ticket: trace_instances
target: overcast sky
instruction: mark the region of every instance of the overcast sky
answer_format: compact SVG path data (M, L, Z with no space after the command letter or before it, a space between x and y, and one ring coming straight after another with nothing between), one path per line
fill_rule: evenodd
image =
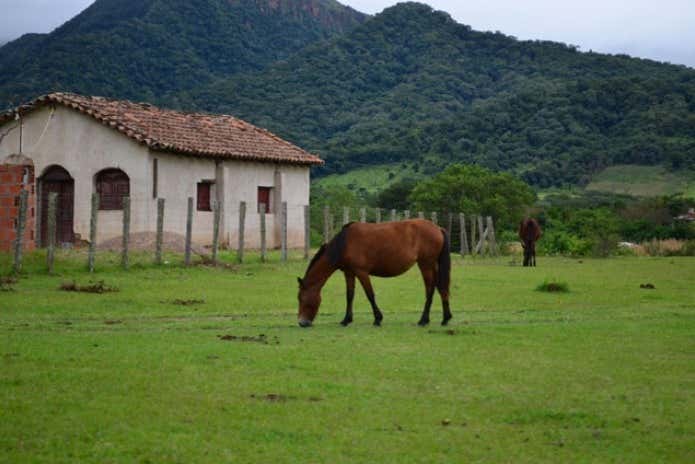
M558 41L579 46L584 51L592 50L607 53L621 53L695 67L695 0L425 0L435 8L449 12L457 21L471 26L477 30L497 30L520 39L537 39ZM87 7L94 0L0 0L0 40L12 39L28 32L49 32ZM391 0L339 0L358 10L373 14L398 2Z

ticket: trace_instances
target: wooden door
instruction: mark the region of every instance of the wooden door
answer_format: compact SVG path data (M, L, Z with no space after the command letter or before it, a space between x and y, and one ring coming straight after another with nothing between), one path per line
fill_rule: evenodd
M74 243L74 181L65 170L59 167L53 167L41 179L41 242L44 246L48 244L48 198L50 193L54 192L58 194L57 200L56 217L56 244Z

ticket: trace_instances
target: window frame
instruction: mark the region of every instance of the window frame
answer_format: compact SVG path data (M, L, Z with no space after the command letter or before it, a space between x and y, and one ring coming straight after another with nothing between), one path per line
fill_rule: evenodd
M98 172L95 176L95 190L99 198L99 211L123 211L123 198L130 197L130 178L124 171L118 168L107 168ZM119 191L108 193L104 190L114 190L120 190ZM104 188L108 186L108 189Z
M273 214L273 187L269 186L257 186L257 211L260 215L261 211L260 205L264 203L261 202L261 191L265 191L267 193L266 214Z

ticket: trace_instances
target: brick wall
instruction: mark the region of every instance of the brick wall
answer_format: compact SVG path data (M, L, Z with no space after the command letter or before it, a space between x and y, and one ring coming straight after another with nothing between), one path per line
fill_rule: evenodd
M34 249L36 233L35 228L35 211L36 207L34 187L34 170L32 166L7 164L0 164L0 251L8 252L13 250L14 242L16 238L16 227L19 211L19 196L22 189L29 190L27 216L24 238L24 249L29 251Z

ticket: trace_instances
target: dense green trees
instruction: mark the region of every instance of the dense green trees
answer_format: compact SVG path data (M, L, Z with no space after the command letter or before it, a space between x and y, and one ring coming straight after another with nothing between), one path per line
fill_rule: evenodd
M528 185L508 173L494 172L479 166L469 165L452 165L444 171L430 179L419 182L410 194L409 199L415 210L451 212L463 212L480 214L495 217L499 227L514 227L522 217L524 213L535 201L535 193Z
M237 73L261 70L269 64L285 58L309 44L346 31L363 21L366 16L330 0L180 0L98 0L81 14L49 34L30 34L0 48L0 109L24 102L41 94L57 91L72 91L84 94L143 100L158 104L178 105L177 93L198 87L217 78L228 77Z

